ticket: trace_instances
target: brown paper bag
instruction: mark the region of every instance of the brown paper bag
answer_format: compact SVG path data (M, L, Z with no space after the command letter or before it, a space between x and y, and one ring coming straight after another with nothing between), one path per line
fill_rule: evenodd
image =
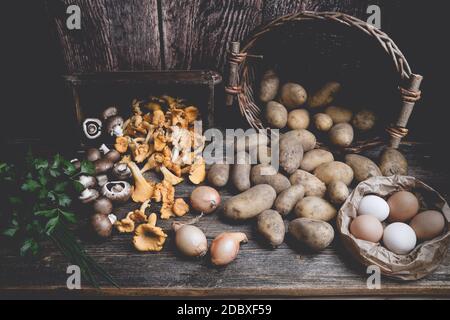
M377 265L383 274L389 277L405 280L416 280L422 278L436 269L444 258L447 252L450 239L450 207L442 196L429 186L414 177L404 176L393 176L389 177L373 177L359 184L350 195L339 211L337 219L337 227L346 248L362 263L367 266L372 265ZM443 213L448 223L443 234L434 239L419 243L414 250L407 255L399 255L392 252L380 244L357 239L350 234L349 227L351 222L357 215L357 209L361 200L365 195L374 194L386 198L393 193L402 190L412 191L419 199L421 206L420 212L426 210L437 210Z

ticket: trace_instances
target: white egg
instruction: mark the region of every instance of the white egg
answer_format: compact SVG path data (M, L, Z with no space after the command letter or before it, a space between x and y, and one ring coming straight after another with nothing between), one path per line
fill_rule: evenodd
M384 230L383 238L383 242L386 247L391 251L398 254L402 255L407 254L416 247L417 238L413 229L409 225L400 222L396 222L388 225Z
M381 222L385 220L388 216L390 211L388 203L382 198L375 195L370 195L363 197L359 205L358 210L358 215L370 215L375 217Z

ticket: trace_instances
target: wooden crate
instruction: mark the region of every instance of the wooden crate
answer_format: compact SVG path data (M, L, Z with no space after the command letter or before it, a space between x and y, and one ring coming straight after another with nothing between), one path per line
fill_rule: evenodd
M165 94L187 99L191 103L199 108L202 115L203 128L214 127L214 116L215 86L221 82L222 78L218 73L206 70L194 70L192 71L156 71L134 72L109 72L82 74L76 74L64 76L66 83L71 95L72 105L75 115L77 130L82 144L95 143L96 139L89 141L83 137L81 126L85 118L98 118L103 110L110 106L117 106L121 115L126 116L130 113L131 100L136 99L144 99L151 95L155 96Z

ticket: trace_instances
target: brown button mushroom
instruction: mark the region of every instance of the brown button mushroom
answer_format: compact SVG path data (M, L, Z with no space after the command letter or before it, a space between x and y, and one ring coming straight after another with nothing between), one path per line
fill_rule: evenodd
M95 213L91 218L91 225L92 229L98 237L102 238L106 238L110 236L112 232L112 227L114 223L115 223L117 219L115 215L111 214L110 215L106 215L98 213Z
M132 174L131 171L126 163L116 163L113 168L113 176L119 180L126 180L130 178L131 178Z
M118 109L116 107L112 106L113 107L109 107L103 111L102 116L103 120L107 120L107 119L118 115Z
M114 182L109 182L105 184L102 188L102 195L114 202L123 202L121 203L128 201L131 196L131 188L132 190L130 183L129 183L125 181L112 181Z
M83 175L79 177L78 182L86 189L94 188L96 186L97 182L95 177Z
M102 198L99 198L94 201L93 206L94 212L107 215L111 213L112 213L113 207L112 201L105 197L100 197Z
M96 148L89 148L86 152L85 154L86 160L93 162L99 160L102 156L100 150Z
M97 190L93 189L85 189L81 194L79 198L79 199L83 204L87 204L92 202L96 200L99 196L99 192Z
M124 119L121 117L116 115L111 117L107 119L106 124L106 132L111 136L121 136L123 135L123 131L122 127L124 123Z

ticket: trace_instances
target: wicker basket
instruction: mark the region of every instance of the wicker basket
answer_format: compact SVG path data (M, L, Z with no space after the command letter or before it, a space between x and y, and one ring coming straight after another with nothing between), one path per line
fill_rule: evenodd
M310 88L324 80L337 80L346 84L361 96L355 104L365 100L361 97L370 95L368 101L374 100L377 109L381 105L385 108L378 110L385 122L376 130L356 141L343 151L350 152L358 152L376 145L387 143L392 147L397 148L401 139L408 134L407 124L415 104L420 98L420 85L423 77L413 73L405 57L388 35L371 25L352 16L335 12L302 12L278 18L254 31L241 48L238 42L232 42L230 53L230 70L228 84L225 89L227 94L227 106L233 105L236 96L241 113L254 129L267 129L254 94L263 71L276 65L281 78L300 83L311 82L305 87Z

